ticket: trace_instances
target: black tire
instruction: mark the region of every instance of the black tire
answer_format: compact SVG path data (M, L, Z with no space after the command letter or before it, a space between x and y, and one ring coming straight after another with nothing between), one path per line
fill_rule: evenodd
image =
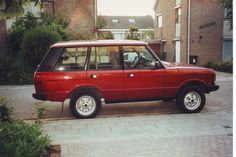
M177 96L176 99L176 104L179 110L184 113L196 113L200 112L203 108L205 104L206 98L205 99L205 95L202 90L202 89L197 86L189 86L184 88L183 88Z
M99 93L94 91L84 90L80 90L82 91L76 91L73 95L70 101L70 110L73 115L77 118L84 119L91 118L95 118L101 109L101 97ZM89 99L94 106L92 110L87 112L87 114L79 109L78 108L77 101L83 101L83 99ZM86 103L83 105L87 105L87 102ZM87 108L89 108L88 106Z

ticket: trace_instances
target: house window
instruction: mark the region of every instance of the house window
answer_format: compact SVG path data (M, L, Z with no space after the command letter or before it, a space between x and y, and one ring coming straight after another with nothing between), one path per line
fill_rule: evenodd
M227 19L227 15L229 11L226 7L224 10L224 19Z
M181 21L181 8L177 8L175 11L175 15L176 23L182 22Z
M227 40L225 39L223 43L223 61L229 61L233 59L233 44L232 39Z
M181 0L176 0L176 6L177 6L181 4Z
M160 28L162 27L162 15L158 15L157 18L157 27Z
M44 1L43 2L43 10L44 8L43 12L50 15L54 15L55 10L54 9L54 1L46 0Z
M128 19L129 23L135 23L135 19L129 19L129 21Z

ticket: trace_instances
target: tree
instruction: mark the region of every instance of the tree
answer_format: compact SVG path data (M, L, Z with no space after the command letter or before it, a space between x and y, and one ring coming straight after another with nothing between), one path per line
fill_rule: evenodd
M97 20L96 23L97 29L99 29L104 28L107 24L107 22L105 18L101 16L97 16Z
M40 5L42 8L42 4L41 0L0 0L0 17L4 18L13 17L19 17L23 15L24 13L24 7L23 9L24 4L31 2L35 2L35 6L38 5Z
M129 33L128 31L125 35L125 39L132 40L140 40L140 35L138 33L138 27L134 26L130 26L129 29Z
M233 6L232 1L233 0L221 0L223 5L223 8L226 9L227 13L226 18L230 21L228 22L230 25L230 29L234 28L233 27L233 11L232 4Z

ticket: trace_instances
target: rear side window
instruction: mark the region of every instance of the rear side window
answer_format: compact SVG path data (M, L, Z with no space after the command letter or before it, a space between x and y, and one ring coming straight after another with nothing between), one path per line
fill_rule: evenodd
M108 46L104 47L92 47L91 49L90 60L89 69L100 70L117 70L122 69L122 65L121 63L119 47L117 46Z
M86 61L87 53L88 48L86 47L79 47L75 48L65 48L62 53L62 54L59 58L54 69L56 71L75 71L79 70L80 71L85 69L85 65Z
M61 53L62 49L63 48L53 48L49 49L49 50L47 54L44 58L39 67L37 71L40 72L42 72L51 71L56 63L56 62L58 59Z

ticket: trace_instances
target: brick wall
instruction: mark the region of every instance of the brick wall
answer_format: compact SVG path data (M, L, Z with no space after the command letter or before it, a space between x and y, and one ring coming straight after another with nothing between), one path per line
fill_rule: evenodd
M95 26L95 0L54 0L54 12L56 15L60 15L68 20L70 23L66 31L72 35L74 35L80 33L89 33L93 38L95 34L94 32ZM48 10L47 12L53 12L49 10Z
M215 60L221 63L222 59L223 39L223 10L219 1L211 0L193 0L191 6L191 10L192 8L191 15L191 40L190 55L197 55L198 57L199 63L200 65L205 63L210 60Z
M191 36L190 49L190 55L194 55L198 56L198 64L200 65L204 64L208 61L213 59L219 62L222 61L222 48L223 40L222 36L223 32L223 10L219 1L213 0L195 0L191 2L191 25L190 32ZM167 61L173 61L175 49L175 45L173 41L175 37L175 0L159 0L156 10L156 14L162 14L163 20L163 28L157 28L156 23L157 18L155 21L155 39L166 40L167 52ZM187 62L188 24L188 0L181 0L181 8L182 12L181 17L181 22L180 41L181 45L180 50L180 54L181 62Z
M175 28L174 22L175 20L175 11L174 9L175 5L174 0L159 0L159 2L155 12L157 16L157 14L161 14L162 16L162 26L161 28L157 28L157 18L155 15L155 38L159 40L166 40L166 49L167 53L166 60L169 61L173 61L174 53L174 43L172 42L174 38Z

